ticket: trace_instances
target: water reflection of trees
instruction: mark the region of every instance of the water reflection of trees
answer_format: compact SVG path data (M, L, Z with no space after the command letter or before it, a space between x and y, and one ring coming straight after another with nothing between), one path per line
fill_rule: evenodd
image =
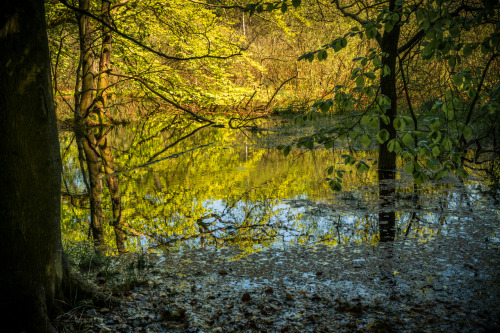
M124 242L127 249L156 247L177 248L184 246L213 246L238 245L249 249L253 246L285 243L330 244L362 243L374 244L380 241L407 238L428 239L439 232L446 221L446 213L461 201L447 188L434 194L436 187L422 186L417 190L398 180L392 180L392 190L384 197L379 193L374 171L362 174L346 171L344 178L345 192L333 193L324 182L324 171L332 162L343 168L341 151L317 150L311 155L295 149L287 159L277 150L260 148L254 134L197 125L176 116L171 116L133 125L127 128L115 128L106 135L107 148L114 150L114 171L99 168L101 182L115 176L120 187L123 223L120 229L127 238ZM63 231L66 241L82 241L88 237L90 213L86 186L80 170L78 152L71 134L62 134L61 139L64 149L64 182ZM112 194L108 187L102 187L103 234L107 248L116 248ZM380 223L379 205L381 198L385 209L391 213L389 224ZM367 159L373 157L374 152L361 152ZM439 213L427 214L426 207ZM105 155L98 145L99 156Z

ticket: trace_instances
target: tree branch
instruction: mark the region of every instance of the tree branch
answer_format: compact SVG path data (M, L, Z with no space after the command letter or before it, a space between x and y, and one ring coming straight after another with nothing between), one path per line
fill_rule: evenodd
M184 111L189 114L193 116L197 121L202 122L207 122L211 124L215 124L215 122L211 120L196 114L192 111L188 109L183 107L165 96L149 85L144 79L134 76L119 74L112 73L110 74L115 76L127 78L140 82L143 86L162 99L172 105L179 109Z
M398 55L404 52L408 49L411 48L425 36L427 30L421 29L409 40L403 45L402 46L398 48ZM467 5L463 4L460 6L451 13L449 14L453 17L455 17L459 15L461 11L465 10L468 11L474 11L479 9L477 8L471 7ZM430 27L434 26L442 17L440 17L431 23Z
M204 2L193 0L187 0L189 1L193 3L194 3L207 6L209 7L227 9L240 9L244 10L245 8L245 7L238 5L220 5L212 4Z
M364 20L359 17L359 16L344 10L349 7L341 7L338 0L334 1L334 2L337 8L343 15L352 19L363 25L369 22L369 20ZM375 38L380 46L382 41L382 37L380 33L380 32L377 31L377 36L376 34Z
M479 84L477 90L476 94L469 108L467 118L465 123L467 126L470 122L475 105L477 103L487 72L492 62L499 54L494 53L490 58L487 63L482 76Z
M66 0L59 0L62 4L76 12L90 17L109 29L124 39L128 40L146 50L163 58L170 60L183 61L203 59L207 58L224 60L237 56L242 55L241 52L232 54L225 56L218 56L207 54L202 56L184 57L178 57L170 56L160 51L154 49L148 46L132 37L127 34L120 31L115 27L114 27L97 16L87 11L74 6L68 4ZM248 47L238 47L240 51L244 51L249 48Z

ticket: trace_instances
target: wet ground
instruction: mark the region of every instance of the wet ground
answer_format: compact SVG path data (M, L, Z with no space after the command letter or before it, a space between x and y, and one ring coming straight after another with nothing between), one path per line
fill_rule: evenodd
M443 211L437 202L419 211L421 215L437 213L446 215L446 227L430 236L417 238L400 237L393 242L370 244L354 242L335 246L276 243L268 247L253 247L251 251L238 248L206 249L191 249L163 253L137 254L113 259L105 270L113 279L104 279L99 271L90 276L104 288L112 289L122 302L120 307L109 309L86 307L78 308L60 319L69 331L96 332L417 332L495 332L500 330L500 251L498 239L499 217L494 200L482 195L477 187L469 188L468 197L475 196L481 204L465 203Z

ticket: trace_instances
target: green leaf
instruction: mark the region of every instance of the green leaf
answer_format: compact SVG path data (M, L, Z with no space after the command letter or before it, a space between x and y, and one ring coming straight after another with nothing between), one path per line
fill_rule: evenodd
M288 8L288 6L286 2L283 2L281 7L281 11L283 14L286 13L286 12Z
M380 57L376 56L373 58L373 62L374 66L380 66L382 62L381 61Z
M365 133L361 138L361 143L364 148L366 148L370 145L371 141L371 140L370 136Z
M318 55L318 60L322 61L327 59L328 54L326 50L322 49L324 50L319 50Z
M390 121L389 117L386 115L381 115L380 117L384 123L385 125L389 125Z
M451 102L446 102L442 104L442 109L446 116L449 121L453 120L454 118L454 110L453 106Z
M436 170L439 165L439 162L437 160L430 158L428 159L426 159L425 163L428 168L432 170Z
M337 192L342 190L342 186L340 182L331 180L329 183L329 185L332 190Z
M324 50L319 50L317 53L317 59L320 61L324 60L323 59L323 53L322 51Z
M389 139L389 132L387 130L383 129L382 131L379 131L378 135L377 133L377 138L379 142L381 144L385 142Z
M395 129L398 130L403 131L406 125L404 120L400 118L395 118L393 124Z
M488 43L482 43L481 46L481 51L483 55L485 55L489 53L491 48L490 47Z
M453 82L455 86L460 87L462 85L464 77L460 74L458 73L453 76Z
M468 174L468 172L462 167L460 167L456 169L455 172L456 175L461 178L467 178Z
M448 59L448 64L450 67L454 67L456 63L456 59L455 56L451 55Z
M442 137L441 131L437 130L439 131L432 132L430 135L430 137L434 143L436 143L440 141Z
M285 157L288 156L291 150L292 149L290 145L286 146L283 150L283 152Z
M394 148L393 151L397 154L399 154L400 153L402 149L400 143L400 141L399 140L395 140L394 144Z
M375 129L377 129L379 126L379 118L376 116L374 116L371 120L369 124L370 128Z
M448 174L449 171L448 168L444 167L442 168L435 173L435 179L438 180L444 177Z
M393 30L394 24L392 21L387 21L385 24L385 32L389 33L390 32Z
M366 114L364 115L363 115L360 121L360 123L362 126L366 126L370 121L370 116Z
M368 72L364 73L365 76L372 80L375 80L376 79L376 75L372 72Z
M360 161L356 166L358 172L362 173L368 171L369 171L370 168L369 167L364 161Z
M388 75L390 75L391 71L389 67L390 66L384 65L383 71L383 75L384 77Z
M301 5L301 0L292 0L292 3L293 7L297 8L298 7Z
M441 126L441 124L439 120L435 121L435 122L430 125L432 126L430 126L432 131L437 131Z
M334 169L333 170L333 166L330 166L327 170L328 175L331 175L332 174Z
M439 147L436 144L432 150L432 154L434 157L438 157L441 152Z
M414 164L413 162L409 162L405 167L405 170L407 174L413 174L414 168Z
M349 131L349 137L352 139L356 139L360 134L360 132L354 130L350 130L352 131Z
M414 180L416 184L416 185L420 185L427 180L427 178L425 174L422 172L418 171L413 174Z
M364 77L361 75L357 77L356 82L357 87L364 87L365 83Z
M471 137L472 133L472 128L468 125L463 128L462 133L464 135L465 139L469 139Z
M471 45L469 44L465 45L465 46L463 50L463 56L465 57L469 57L472 53L473 49Z
M452 149L452 143L450 139L449 138L445 138L442 143L444 149L448 150L448 151Z
M370 87L366 87L365 92L368 98L372 98L374 96L374 92L372 88Z
M389 152L393 152L394 150L395 142L397 142L397 140L393 139L394 140L390 140L388 144L387 148Z
M372 39L376 37L378 32L376 28L374 27L372 27L367 29L366 28L365 33L368 39Z

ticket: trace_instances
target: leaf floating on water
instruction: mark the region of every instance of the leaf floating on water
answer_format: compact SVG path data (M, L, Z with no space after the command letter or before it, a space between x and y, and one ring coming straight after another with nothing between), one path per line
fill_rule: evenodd
M243 302L247 302L250 301L251 298L249 293L244 293L241 299Z
M225 270L220 270L219 273L220 275L224 276L228 274L230 274Z

